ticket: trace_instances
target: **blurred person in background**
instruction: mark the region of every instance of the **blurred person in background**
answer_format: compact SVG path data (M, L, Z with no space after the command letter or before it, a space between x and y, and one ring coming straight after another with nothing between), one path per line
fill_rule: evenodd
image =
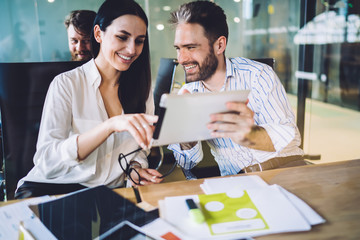
M71 54L71 60L76 61L89 61L92 57L91 50L90 37L94 20L96 15L96 12L89 10L76 10L71 12L66 18L64 23L67 30L68 38L69 49Z

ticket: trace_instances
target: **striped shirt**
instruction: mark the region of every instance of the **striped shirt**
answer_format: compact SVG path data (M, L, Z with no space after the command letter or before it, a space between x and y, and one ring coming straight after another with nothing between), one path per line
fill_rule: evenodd
M272 141L276 152L269 152L248 148L235 143L229 138L217 138L206 141L219 167L222 176L237 174L242 169L248 166L263 162L275 157L282 157L294 155L303 155L303 151L299 147L301 140L299 132L295 122L295 117L284 89L277 75L270 66L245 58L231 58L226 60L226 78L220 91L243 90L250 90L248 107L254 112L254 118L255 124L262 127L266 130ZM201 142L189 150L181 150L180 144L172 144L167 147L172 150L175 158L179 165L186 169L191 169L201 161L203 157ZM184 85L183 88L187 89L190 93L197 92L208 92L201 81L196 81Z

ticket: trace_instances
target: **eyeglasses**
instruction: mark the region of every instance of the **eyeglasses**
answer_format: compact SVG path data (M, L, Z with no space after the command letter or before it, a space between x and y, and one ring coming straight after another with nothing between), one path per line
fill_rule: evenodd
M140 176L139 172L134 168L133 168L131 164L129 164L126 158L128 156L132 154L141 150L143 149L141 148L139 148L125 155L122 153L119 154L118 161L122 170L123 170L128 179L129 179L136 185L141 185L140 182L141 177ZM175 168L177 164L176 161L175 161L172 167L168 172L164 174L160 177L158 178L164 178L172 173ZM132 172L135 172L137 179L133 179L133 178L131 175Z

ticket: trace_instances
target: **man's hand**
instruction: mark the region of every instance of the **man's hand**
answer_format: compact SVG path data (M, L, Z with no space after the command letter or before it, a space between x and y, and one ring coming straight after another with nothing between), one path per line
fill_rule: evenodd
M212 114L210 117L211 121L207 126L212 132L212 136L216 138L231 138L235 143L251 148L266 151L275 151L273 144L265 129L261 127L254 125L254 114L252 110L247 107L247 103L237 102L228 102L226 105L229 112L223 113Z
M251 109L248 108L246 103L238 102L229 102L225 105L230 112L213 114L210 116L211 122L207 126L212 132L212 136L218 138L231 138L235 142L239 144L243 145L247 143L246 134L250 133L251 129L254 124L253 118L254 114Z

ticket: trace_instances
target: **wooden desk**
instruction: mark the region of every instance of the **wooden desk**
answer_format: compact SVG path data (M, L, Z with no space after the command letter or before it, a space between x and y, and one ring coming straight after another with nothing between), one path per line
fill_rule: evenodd
M136 204L136 202L137 204L136 197L132 188L118 188L113 190L115 191L115 192L127 199ZM23 200L24 199L20 199L18 200L11 200L3 202L0 202L0 207L14 203L18 202ZM59 196L61 196L60 194Z
M308 232L287 233L270 235L256 238L261 240L302 239L360 239L360 160L346 161L326 164L312 165L289 168L270 170L262 172L250 173L261 176L267 183L280 185L302 199L314 209L319 214L326 219L326 223L315 226ZM173 196L197 194L204 194L199 185L203 182L203 178L199 180L181 181L148 186L139 187L140 195L143 201L150 203L151 205L158 206L158 201L167 196Z
M135 194L133 189L131 188L119 188L112 190L114 191L125 198L136 204L137 203Z

